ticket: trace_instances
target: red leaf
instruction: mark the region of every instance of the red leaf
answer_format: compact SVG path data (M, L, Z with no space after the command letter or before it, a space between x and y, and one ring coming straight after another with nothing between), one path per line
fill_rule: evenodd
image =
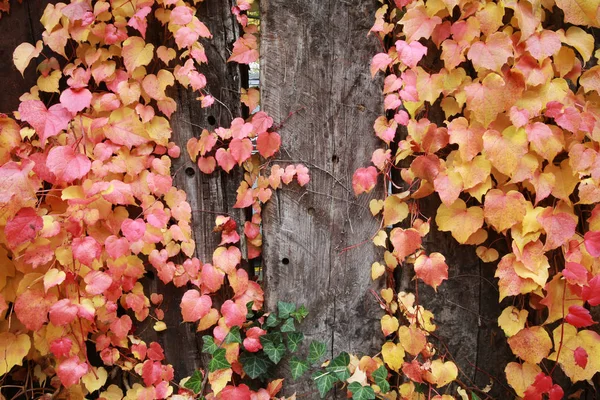
M362 193L367 193L371 191L375 186L377 182L377 170L374 166L370 166L366 168L360 168L356 170L353 176L352 182L353 188L355 195L358 195Z
M19 106L19 112L21 120L27 122L35 129L42 144L46 143L47 138L57 135L61 131L66 129L72 117L71 112L61 104L56 104L47 109L43 102L38 100L28 100L23 102Z
M566 279L569 284L581 285L582 286L586 284L587 280L588 270L582 265L578 263L572 262L567 262L565 267L562 272L563 275Z
M252 142L247 137L243 139L234 139L230 142L229 147L232 156L235 161L240 165L245 161L251 157L253 147Z
M77 384L82 376L88 372L88 364L80 361L78 356L74 356L70 358L61 362L56 370L56 372L62 384L67 387Z
M218 164L225 172L230 172L236 164L236 161L229 150L226 150L220 147L216 152L215 157Z
M574 350L574 355L575 363L579 366L584 369L586 367L588 360L588 355L587 351L583 348L579 347Z
M27 290L17 297L15 304L15 312L17 317L29 331L38 331L48 320L47 314L51 303L44 295L42 291L29 289Z
M7 242L10 248L13 249L21 244L35 239L37 234L43 227L43 220L37 213L35 209L31 208L22 208L12 219L7 222L4 230Z
M569 307L569 312L565 319L566 322L578 328L586 327L594 324L595 323L592 318L590 312L583 307L574 305Z
M53 340L50 344L50 351L57 357L64 357L69 355L72 345L72 341L68 338L65 337Z
M390 240L394 248L393 251L394 256L401 262L409 255L413 253L421 247L421 235L414 229L409 229L405 230L401 228L394 228L390 234Z
M218 399L225 400L247 400L251 398L251 392L248 386L242 384L236 387L229 385L224 388L219 394Z
M72 304L70 299L61 299L50 307L49 313L50 317L50 321L53 325L58 326L62 326L67 325L73 321L77 317L78 308L76 305Z
M123 315L123 316L119 318L114 320L110 325L110 329L116 337L120 339L124 339L128 334L132 327L132 322L131 318L127 315Z
M433 253L429 256L422 254L420 255L415 262L414 267L416 275L427 284L437 290L437 288L443 281L448 279L448 266L445 262L445 257L439 253Z
M246 306L238 303L236 303L231 300L227 300L221 307L221 312L225 319L225 324L229 327L237 326L241 327L246 320L246 316L247 312Z
M184 294L181 301L181 312L182 310L183 321L190 322L195 322L208 314L212 306L212 299L206 295L201 295L197 290L191 289Z
M279 150L281 143L281 139L280 135L276 132L263 132L258 135L257 142L257 149L261 155L265 158L271 157Z
M90 171L92 163L88 157L83 154L74 151L71 146L60 146L52 148L49 152L46 164L47 168L56 176L57 180L65 183L69 183L75 180L83 177Z
M595 306L600 305L600 275L595 275L588 283L588 285L583 287L582 292L582 298L587 301L590 306Z
M596 257L600 257L600 232L589 231L584 234L584 242L586 249L591 256Z

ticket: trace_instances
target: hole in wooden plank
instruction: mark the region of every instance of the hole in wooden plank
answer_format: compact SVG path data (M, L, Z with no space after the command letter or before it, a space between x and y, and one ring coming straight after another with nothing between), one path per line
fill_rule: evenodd
M211 125L215 125L216 123L216 118L214 116L210 115L207 118L207 122Z
M335 164L339 162L339 158L338 156L334 154L331 159L331 161Z
M282 264L287 265L289 264L290 260L286 257L282 259Z
M195 174L195 170L191 167L189 167L185 169L185 174L190 177L193 177Z
M307 211L309 215L313 215L315 211L316 210L312 207L309 207Z

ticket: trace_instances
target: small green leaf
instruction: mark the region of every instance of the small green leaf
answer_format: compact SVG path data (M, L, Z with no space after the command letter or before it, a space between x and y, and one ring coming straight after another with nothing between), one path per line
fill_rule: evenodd
M327 393L333 388L334 383L340 380L335 376L329 372L320 370L313 373L312 378L315 382L319 391L321 398L324 398Z
M479 396L472 392L471 393L471 400L481 400Z
M350 358L347 352L343 352L332 360L326 368L327 371L331 372L336 375L336 377L342 381L344 381L350 377L351 375L347 367L350 362Z
M308 311L304 305L301 305L298 309L290 314L293 317L300 323L308 315Z
M276 313L272 313L267 317L266 323L265 323L267 328L268 326L269 328L274 327L279 323L279 320Z
M309 349L309 354L307 360L310 364L313 364L319 362L325 354L326 352L326 344L321 342L316 341L312 341L310 344Z
M254 302L255 301L251 301L246 304L247 312L248 314L253 313L252 306L253 308Z
M281 319L285 319L289 318L290 314L296 311L296 305L293 303L288 303L280 301L278 303L278 310L279 318Z
M307 363L306 362L301 360L295 356L293 356L290 360L289 362L291 371L292 378L295 380L302 376L307 371L309 367Z
M390 386L388 381L387 380L388 371L386 367L383 365L373 372L372 376L374 380L376 385L380 387L382 393L388 393L390 390Z
M293 318L289 318L281 325L280 330L282 332L294 332L296 329L294 324L294 320Z
M202 337L203 341L203 345L202 350L203 353L207 353L212 355L218 348L219 347L215 344L213 336L208 335L206 335Z
M283 343L283 337L281 333L279 332L271 332L260 337L260 341L263 346L267 343L272 343L275 345L280 344L278 343Z
M232 343L242 343L242 341L240 333L240 328L236 326L233 326L223 341L227 344Z
M267 372L269 367L273 365L273 364L265 354L261 353L255 353L243 352L239 359L243 367L243 369L246 373L251 379L255 379L264 376Z
M369 386L363 386L358 382L352 382L348 387L352 394L352 400L372 400L376 398L374 390Z
M269 358L273 363L278 364L282 357L284 356L286 349L285 345L282 342L276 345L271 342L267 342L263 347L264 352Z
M287 334L288 343L287 341L287 346L290 352L295 352L300 345L304 339L304 334L301 332L291 332Z
M209 363L209 372L213 372L221 369L225 369L231 366L227 360L225 356L227 350L220 348L213 353L213 357Z
M191 377L188 379L184 385L184 387L191 390L196 394L200 393L202 390L203 376L200 370L195 370Z

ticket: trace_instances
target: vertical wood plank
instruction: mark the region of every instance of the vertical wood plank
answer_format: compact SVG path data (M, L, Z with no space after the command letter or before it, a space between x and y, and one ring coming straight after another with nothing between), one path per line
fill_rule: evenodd
M261 84L263 109L279 123L291 114L280 131L283 145L280 156L294 162L304 162L311 169L311 180L307 191L292 185L280 191L264 209L264 262L266 300L268 309L275 309L278 299L306 305L310 314L301 327L308 340L316 339L327 342L330 357L344 351L365 354L374 350L381 340L378 305L370 292L370 265L380 257L370 240L379 228L368 209L369 195L356 199L350 186L354 169L365 166L377 144L371 132L373 121L382 111L379 82L372 82L368 69L370 58L377 48L376 38L366 37L373 20L376 1L262 0L261 5ZM291 379L287 381L287 391L306 394L307 399L319 397L313 384L305 380L295 384ZM363 245L347 250L343 249L364 241Z

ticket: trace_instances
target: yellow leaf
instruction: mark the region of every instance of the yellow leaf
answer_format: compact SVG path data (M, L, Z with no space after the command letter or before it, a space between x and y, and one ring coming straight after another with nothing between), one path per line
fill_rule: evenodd
M409 212L408 206L403 199L396 195L390 195L385 199L383 210L384 226L394 225L398 223L403 221L408 216Z
M382 289L380 293L383 300L388 304L392 302L394 296L393 295L393 290L391 289Z
M125 66L128 72L132 72L139 67L148 65L152 59L154 54L154 47L152 44L148 44L140 37L132 36L123 42L122 55Z
M92 366L92 370L82 377L82 381L86 388L90 393L95 391L101 388L106 382L108 375L106 369L102 367L97 368Z
M476 248L476 252L477 256L484 262L487 263L495 261L499 258L499 254L498 251L493 248L489 248L484 246L479 246Z
M40 91L51 93L59 93L59 82L62 76L62 72L59 70L54 70L47 76L40 75L37 80L37 85Z
M505 372L508 384L513 388L519 397L523 397L525 392L534 382L537 375L541 372L541 368L537 365L528 363L526 362L521 365L520 363L512 362L505 367Z
M376 280L377 279L383 275L385 271L385 266L384 266L378 262L376 262L372 264L371 271L371 276L372 280Z
M384 201L380 199L372 199L369 204L369 208L373 216L376 216L383 209L384 205Z
M382 347L381 353L386 364L394 371L398 372L401 367L404 360L405 352L401 345L391 342L386 342Z
M35 47L29 43L22 43L16 47L13 53L13 62L18 71L23 75L25 70L33 58L37 58L43 49L43 42L39 39Z
M507 337L513 336L523 329L528 315L528 310L520 310L514 306L510 306L505 308L501 314L498 319L498 324L502 329Z
M165 322L161 321L157 321L153 326L153 329L157 332L161 332L167 329L167 326Z
M458 369L454 363L450 361L444 362L439 359L435 359L431 364L431 371L427 371L424 375L424 377L428 382L437 386L438 387L442 387L450 383L456 379L458 375Z
M0 376L4 375L16 365L23 365L23 359L28 353L31 347L31 342L29 336L26 334L19 334L18 336L9 332L2 332L0 335L0 359L3 360L0 364Z
M576 26L571 26L566 32L563 37L561 37L562 42L576 49L580 54L585 62L589 61L592 55L595 46L594 41L594 37L590 34L589 34L581 28ZM562 34L562 30L558 32Z
M543 327L539 326L533 326L530 328L525 328L521 330L515 335L511 337L507 340L512 352L517 356L525 361L536 365L549 355L552 348L552 342L549 335Z
M381 319L381 329L385 336L387 336L397 331L399 327L399 323L397 318L386 314Z
M598 20L598 9L600 6L600 0L556 0L556 4L564 13L565 22L571 23L575 25L582 25L596 27L600 27L600 23Z
M596 356L600 353L600 335L594 331L588 330L582 330L578 332L576 328L568 324L564 324L554 329L553 334L557 349L562 337L562 346L558 361L565 374L574 382L585 380L590 380L598 372L600 372L600 357ZM574 351L581 347L588 355L587 364L583 369L575 362ZM550 359L556 359L557 354L555 352ZM564 332L560 331L564 328Z
M413 323L409 326L403 326L399 328L398 333L400 342L403 348L410 354L416 356L424 349L427 342L426 337L421 330L417 328Z
M100 393L99 397L100 399L109 400L122 400L124 395L122 391L117 385L111 384L107 389L107 390Z
M442 203L437 211L436 222L440 231L449 231L452 235L459 243L463 244L468 240L470 236L482 227L484 219L483 210L479 207L471 207L467 208L465 203L462 199L458 199L453 205L449 207Z
M505 231L522 220L526 213L526 201L523 195L519 192L512 190L507 193L505 193L498 189L492 189L485 195L484 210L485 221L499 232Z
M211 386L212 391L216 395L221 392L226 385L230 382L233 372L231 368L223 369L212 372L210 372L208 376L208 380Z
M384 247L384 249L387 245L386 244L387 238L387 234L384 230L380 230L373 239L373 243L377 246Z
M220 317L219 313L216 309L212 308L207 315L201 318L198 325L197 330L199 332L207 329L216 324Z

